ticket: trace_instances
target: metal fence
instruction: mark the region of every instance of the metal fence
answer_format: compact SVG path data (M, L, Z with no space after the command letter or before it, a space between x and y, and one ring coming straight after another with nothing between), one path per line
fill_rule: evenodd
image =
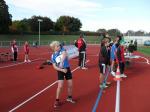
M11 45L11 41L0 41L0 47L10 47ZM45 46L43 45L48 45L52 42L50 41L42 41L41 40L40 45ZM19 47L24 45L25 41L17 41L17 44ZM87 41L87 44L99 44L99 41ZM65 45L75 44L73 42L69 41L63 41ZM32 46L34 46L37 41L29 41L29 44Z

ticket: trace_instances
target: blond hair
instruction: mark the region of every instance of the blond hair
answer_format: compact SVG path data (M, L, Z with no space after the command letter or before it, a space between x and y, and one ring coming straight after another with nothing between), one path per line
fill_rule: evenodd
M55 50L55 46L59 46L60 44L60 42L58 41L52 41L50 44L50 48L54 51Z

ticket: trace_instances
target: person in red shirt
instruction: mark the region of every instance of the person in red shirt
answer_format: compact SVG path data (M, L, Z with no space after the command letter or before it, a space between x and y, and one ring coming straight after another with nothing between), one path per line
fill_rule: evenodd
M24 47L25 57L24 62L31 62L29 59L29 45L27 41L26 41L24 45Z
M85 66L86 60L86 42L83 37L83 35L79 35L81 36L78 38L79 39L75 41L75 45L78 49L79 53L79 63L78 64L81 69L87 69L86 64Z
M116 53L116 61L118 64L120 71L120 77L126 78L127 77L124 73L125 63L124 50L124 46L119 43L117 43L116 48L117 46Z

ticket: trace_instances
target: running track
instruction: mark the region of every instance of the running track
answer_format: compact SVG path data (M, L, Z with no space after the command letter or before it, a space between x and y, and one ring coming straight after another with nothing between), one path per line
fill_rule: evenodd
M18 63L8 68L7 66L15 63L9 62L0 63L0 112L7 112L14 109L14 112L54 112L53 106L55 99L55 93L57 86L57 73L53 70L52 66L45 66L45 68L40 70L37 69L36 66L42 63L44 59L49 59L49 54L51 53L47 47L42 47L37 49L32 47L30 56L31 60L36 60L31 63L26 64L22 63L18 65ZM99 92L99 81L98 77L99 75L99 71L97 66L97 62L98 58L97 55L99 50L97 46L89 46L87 50L87 59L90 61L87 63L89 70L82 70L77 68L77 59L70 60L71 68L73 73L74 85L73 93L74 99L78 102L75 104L70 104L65 101L67 93L66 87L66 83L65 83L63 92L61 96L61 100L64 104L60 108L60 112L91 112L93 108ZM150 80L150 66L146 62L150 60L150 58L146 57L147 61L143 58L131 60L131 65L127 68L125 73L127 74L128 78L121 80L121 103L120 112L150 112L149 102L150 100L150 91L149 87L150 83L149 78ZM97 108L96 112L115 112L116 83L110 75L108 80L112 82L111 86L103 92ZM23 55L22 48L20 48L19 63L23 60ZM0 50L0 52L9 50L4 48ZM134 54L142 55L144 58L145 56L137 52Z

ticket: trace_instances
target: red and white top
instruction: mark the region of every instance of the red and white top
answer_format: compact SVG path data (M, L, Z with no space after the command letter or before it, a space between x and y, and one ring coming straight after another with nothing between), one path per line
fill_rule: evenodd
M24 50L25 54L28 54L29 52L29 44L25 44L24 46Z

